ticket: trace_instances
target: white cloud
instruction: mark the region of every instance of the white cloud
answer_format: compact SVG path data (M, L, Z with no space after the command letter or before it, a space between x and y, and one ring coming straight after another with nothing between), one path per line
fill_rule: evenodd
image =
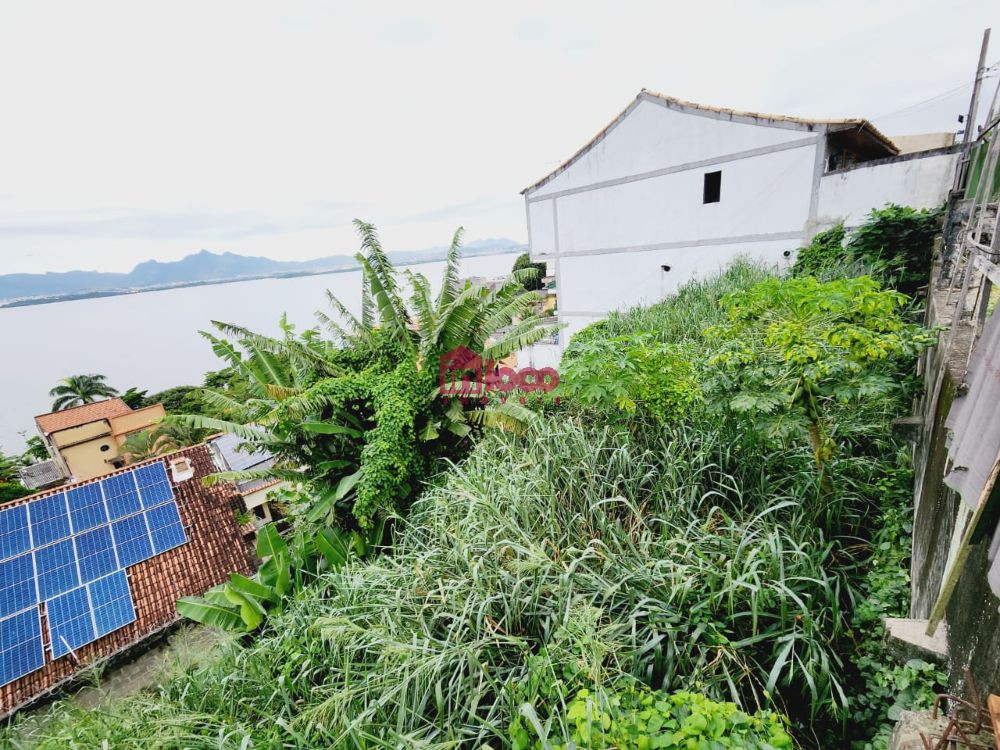
M0 272L59 270L80 267L123 270L146 258L172 259L204 247L290 259L353 251L352 215L377 223L391 247L410 248L443 243L460 222L471 237L526 237L519 190L540 177L602 127L644 86L706 103L764 111L817 116L890 116L879 122L890 132L954 129L956 114L967 108L968 88L897 115L891 113L971 81L982 27L998 20L994 2L961 2L945 8L933 2L715 2L685 6L664 2L438 3L102 2L41 2L0 4L0 61L4 115L0 120Z

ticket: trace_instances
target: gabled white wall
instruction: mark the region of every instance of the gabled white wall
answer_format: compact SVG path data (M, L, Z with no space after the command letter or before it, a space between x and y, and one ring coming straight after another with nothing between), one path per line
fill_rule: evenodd
M560 253L632 248L661 243L698 242L713 239L763 234L801 232L808 220L815 163L815 144L811 146L715 164L711 166L559 197L557 201L558 219L558 244ZM704 173L721 170L721 201L716 203L703 204Z
M672 109L649 99L643 99L601 140L569 167L532 194L536 197L596 183L716 157L720 155L791 142L809 136L807 131L757 125L694 115Z

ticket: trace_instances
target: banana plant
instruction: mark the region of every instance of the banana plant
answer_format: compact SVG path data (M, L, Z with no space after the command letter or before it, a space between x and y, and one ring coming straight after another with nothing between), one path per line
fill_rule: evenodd
M382 542L384 524L363 533L327 527L313 535L297 534L289 546L272 523L259 529L257 540L257 552L262 562L256 574L250 578L234 572L227 581L210 589L202 596L188 596L177 600L177 612L188 619L233 633L244 634L256 631L270 615L280 613L295 594L322 572L341 569L352 557L363 558L372 554Z

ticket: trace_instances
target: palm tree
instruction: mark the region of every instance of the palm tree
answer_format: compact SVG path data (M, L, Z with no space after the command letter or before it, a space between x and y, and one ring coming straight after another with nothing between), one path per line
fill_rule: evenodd
M75 375L62 379L58 385L49 391L49 395L55 398L52 408L54 412L85 404L93 403L100 398L107 398L117 396L118 391L106 383L106 376L98 374L90 374L88 375Z

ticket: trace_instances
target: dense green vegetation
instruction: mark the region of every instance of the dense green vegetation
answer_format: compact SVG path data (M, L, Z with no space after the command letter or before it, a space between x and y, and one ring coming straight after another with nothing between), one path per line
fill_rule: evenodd
M317 314L331 338L324 338L317 327L299 333L283 319L280 338L268 337L228 323L215 323L222 336L203 332L216 352L243 381L243 399L217 389L204 391L205 401L226 414L226 420L189 415L173 419L197 428L228 430L277 457L277 464L265 473L309 484L325 513L312 512L313 517L331 525L371 527L379 517L405 511L442 458L457 458L468 449L475 424L508 423L517 416L513 405L494 409L443 397L439 390L440 367L445 357L461 346L488 360L499 360L548 335L552 323L536 314L537 293L526 291L523 282L538 275L534 267L514 272L507 281L492 289L459 280L461 230L454 235L436 296L424 275L407 271L402 279L382 249L374 226L356 221L363 251L356 256L363 273L362 313L358 319L336 298L328 294L332 314ZM241 478L259 475L243 472Z
M236 630L257 630L164 682L155 691L89 713L69 705L50 722L24 728L39 747L308 748L662 748L884 746L884 726L899 709L927 699L917 680L941 679L928 664L893 665L882 652L880 619L906 612L910 477L905 446L892 435L890 420L909 411L914 356L932 337L908 320L907 300L874 279L844 274L855 266L833 253L816 275L780 279L763 267L739 262L719 277L692 283L660 304L612 315L575 336L563 360L564 400L536 405L537 418L511 413L491 421L477 405L453 413L431 395L437 368L421 367L458 342L489 347L489 293L445 285L435 304L419 279L406 303L362 226L370 310L361 320L331 321L337 343L287 327L277 340L221 324L211 339L252 395L245 402L219 393L208 400L246 418L226 425L278 451L290 476L307 479L285 553L269 532L264 567L255 579L235 580L210 595ZM395 520L381 555L324 554L316 532ZM520 309L521 278L515 295L492 310ZM489 422L518 430L477 432Z
M537 273L526 278L524 282L524 288L529 291L539 290L543 288L542 278L546 275L546 263L542 262L536 263L532 262L528 253L523 253L517 257L511 270L515 272L526 269L534 269Z
M940 230L943 208L916 210L912 208L890 204L883 208L871 211L865 222L847 237L843 225L816 234L808 246L799 250L792 271L793 275L800 276L849 273L851 269L875 269L887 284L911 296L928 281L933 253L933 240Z

